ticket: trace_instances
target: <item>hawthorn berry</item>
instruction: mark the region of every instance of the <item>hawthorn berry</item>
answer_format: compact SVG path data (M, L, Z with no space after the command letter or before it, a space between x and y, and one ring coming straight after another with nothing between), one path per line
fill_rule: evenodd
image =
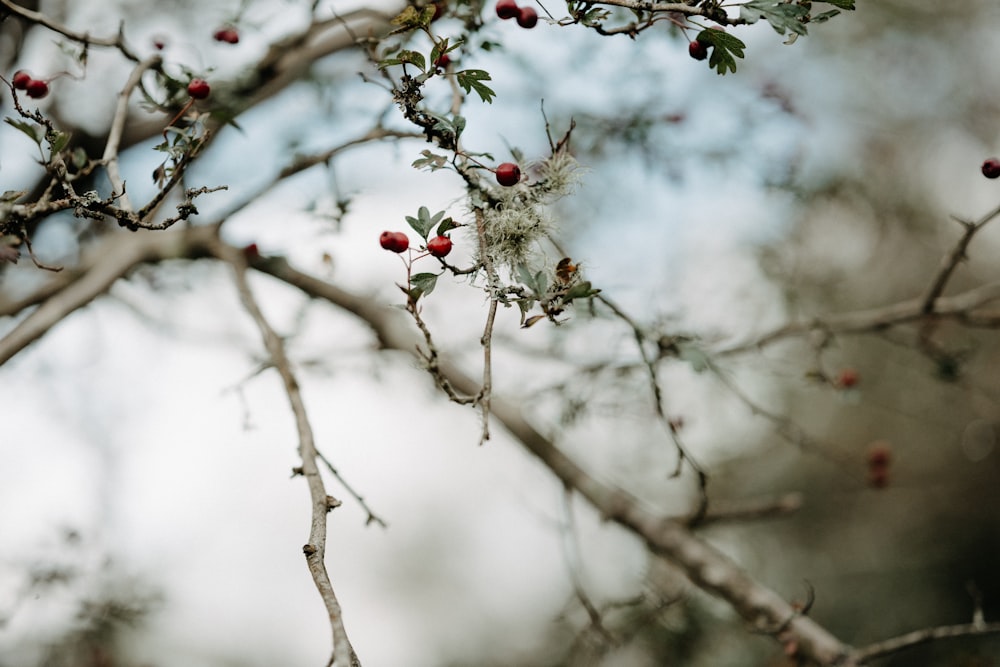
M451 58L447 53L443 53L435 59L433 63L436 68L445 69L451 62Z
M521 175L520 168L515 163L501 163L496 169L496 179L499 184L506 187L515 186L520 180Z
M843 368L838 374L834 382L834 384L837 388L848 389L855 387L860 380L860 375L858 371L852 368Z
M697 40L689 42L689 55L696 60L705 60L708 56L708 45Z
M989 158L983 162L981 169L983 174L986 178L993 179L1000 178L1000 158Z
M236 29L230 26L217 29L213 35L213 37L216 41L229 43L230 44L237 44L239 41L239 35Z
M536 11L531 7L521 7L517 17L517 22L520 27L527 29L534 28L538 21L538 16Z
M384 231L380 236L379 241L382 248L395 253L401 253L407 250L409 246L409 239L404 233L398 232Z
M520 9L517 5L515 0L498 0L496 4L496 12L499 18L500 18L505 20L520 16Z
M449 237L443 235L439 235L429 240L427 244L427 249L430 254L436 257L444 257L448 255L452 249L453 243Z
M22 90L26 90L32 79L31 75L27 72L23 70L17 70L12 77L12 85L15 89Z
M210 86L205 80L198 78L194 79L188 84L187 91L190 96L195 99L204 99L208 97L210 93Z
M32 79L27 82L27 85L25 91L28 96L34 99L44 98L49 92L49 87L46 81L40 80Z
M877 488L885 488L889 482L890 465L892 457L891 445L886 441L881 440L870 443L866 457L867 469L867 480L870 486Z
M888 442L880 440L872 443L869 448L867 455L867 463L870 470L880 468L888 468L892 457L891 447Z
M431 22L438 20L444 13L447 7L447 3L443 0L439 0L433 3L434 12L431 18Z

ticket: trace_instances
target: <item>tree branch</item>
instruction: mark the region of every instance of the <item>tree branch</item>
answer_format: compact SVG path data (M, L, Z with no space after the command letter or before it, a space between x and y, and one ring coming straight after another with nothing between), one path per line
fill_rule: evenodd
M327 514L341 503L327 494L317 463L319 455L299 384L295 376L282 339L268 322L254 296L246 277L247 266L243 251L219 242L211 244L217 256L230 264L241 301L259 329L266 349L274 367L281 377L296 424L299 438L299 451L303 466L295 471L304 476L308 485L312 506L311 521L308 542L303 548L310 574L327 610L332 633L334 662L340 667L360 665L344 626L342 612L326 568L325 557L327 538Z

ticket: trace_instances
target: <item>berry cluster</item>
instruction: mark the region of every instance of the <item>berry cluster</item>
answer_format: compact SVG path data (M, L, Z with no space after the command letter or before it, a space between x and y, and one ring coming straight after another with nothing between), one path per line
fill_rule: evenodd
M399 254L405 252L409 247L409 240L406 234L402 232L385 231L381 233L379 240L381 247L386 250ZM452 251L453 243L449 236L439 235L428 240L426 248L429 254L436 257L442 258L448 255Z
M892 457L892 452L890 444L885 441L876 441L870 444L866 459L868 471L868 482L870 486L877 488L885 488L889 482L889 473Z
M518 25L526 29L531 29L537 24L538 20L537 12L531 7L518 7L516 0L498 0L496 4L496 12L499 18L506 20L507 19L516 18Z
M23 70L18 70L13 76L11 81L13 88L24 91L30 97L34 99L44 98L48 94L49 90L48 82L43 80L35 79L27 72Z

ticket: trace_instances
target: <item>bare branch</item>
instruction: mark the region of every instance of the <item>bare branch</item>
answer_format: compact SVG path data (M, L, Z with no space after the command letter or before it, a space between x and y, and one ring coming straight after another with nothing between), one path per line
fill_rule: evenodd
M132 210L119 169L118 160L119 147L124 129L129 107L129 100L134 89L139 84L144 73L150 69L159 66L162 61L159 55L153 55L143 60L134 68L125 85L119 94L116 110L111 126L105 150L102 159L111 182L113 192L120 193L120 200L122 209L128 212Z
M342 611L326 569L325 558L327 535L327 514L341 503L327 494L317 463L319 457L312 429L298 383L285 350L283 341L267 320L259 306L246 278L247 265L243 253L238 249L219 243L213 245L218 256L232 265L234 279L244 307L257 325L273 365L281 377L296 423L299 439L299 449L302 465L298 471L307 479L312 505L312 515L308 542L303 548L310 573L327 609L332 634L334 662L341 667L360 664L355 654L343 623Z
M713 352L717 356L741 353L762 348L781 340L803 336L816 331L832 335L869 333L904 324L914 323L926 318L951 319L961 322L975 319L975 310L1000 299L1000 282L992 282L950 297L937 297L931 313L924 312L924 298L917 298L881 307L845 313L803 322L789 323L758 336L752 340Z
M517 406L498 397L493 397L491 412L524 447L539 459L565 485L583 496L608 520L616 522L643 539L654 554L676 565L701 589L726 601L754 628L784 627L783 637L793 638L800 655L824 664L835 664L849 654L849 648L810 618L802 615L778 594L759 583L740 569L732 560L696 536L680 521L660 517L650 511L635 497L625 491L599 481L587 472L526 420ZM265 258L252 263L254 267L300 289L314 297L326 300L362 318L374 331L385 347L413 353L415 342L413 331L402 326L396 312L296 270L281 258ZM441 363L442 371L458 389L470 393L476 392L478 383L445 358Z
M976 624L975 623L936 627L919 630L857 649L852 656L852 660L844 665L846 667L867 664L873 660L915 646L933 641L942 639L993 634L1000 634L1000 622Z

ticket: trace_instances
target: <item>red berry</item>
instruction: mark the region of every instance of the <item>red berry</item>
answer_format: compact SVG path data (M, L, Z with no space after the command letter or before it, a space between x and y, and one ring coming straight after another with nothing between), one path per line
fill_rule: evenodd
M889 485L889 473L887 469L883 468L869 470L868 482L870 486L881 489Z
M239 35L236 29L232 27L226 27L216 30L213 36L216 41L225 42L231 44L237 44L239 41Z
M850 389L857 385L860 380L860 376L859 372L852 368L844 368L839 373L834 382L835 386L842 389Z
M444 13L447 7L447 3L443 0L439 0L433 3L434 9L434 13L431 19L432 22L438 20Z
M867 462L870 472L879 469L888 469L892 456L891 447L889 443L885 441L877 441L870 444L867 456Z
M451 62L450 56L446 53L439 56L433 63L435 67L442 69L446 69Z
M446 236L440 235L428 240L427 249L430 254L436 257L444 257L448 255L452 249L453 245L452 240Z
M204 99L208 97L210 93L210 86L205 80L196 78L194 79L188 84L187 91L190 96L195 99Z
M12 84L15 89L22 90L26 90L32 78L29 73L23 70L19 70L12 76Z
M518 25L526 29L531 29L537 24L538 20L537 12L531 7L521 7L517 19Z
M695 40L689 43L689 55L696 60L705 60L708 56L708 44Z
M520 181L521 174L518 165L511 163L501 163L496 170L496 178L498 183L503 186L507 187L515 185Z
M981 168L984 176L990 179L995 179L1000 177L1000 159L996 158L991 158L984 161Z
M515 0L498 0L496 4L496 12L498 17L505 20L519 16L520 12Z
M250 243L243 248L243 255L249 260L259 259L260 253L257 243Z
M40 80L32 79L28 81L26 88L26 94L30 97L36 99L44 98L49 92L49 88L47 82Z
M403 232L396 232L384 231L380 236L379 241L382 248L397 253L401 253L407 250L409 246L409 239Z

